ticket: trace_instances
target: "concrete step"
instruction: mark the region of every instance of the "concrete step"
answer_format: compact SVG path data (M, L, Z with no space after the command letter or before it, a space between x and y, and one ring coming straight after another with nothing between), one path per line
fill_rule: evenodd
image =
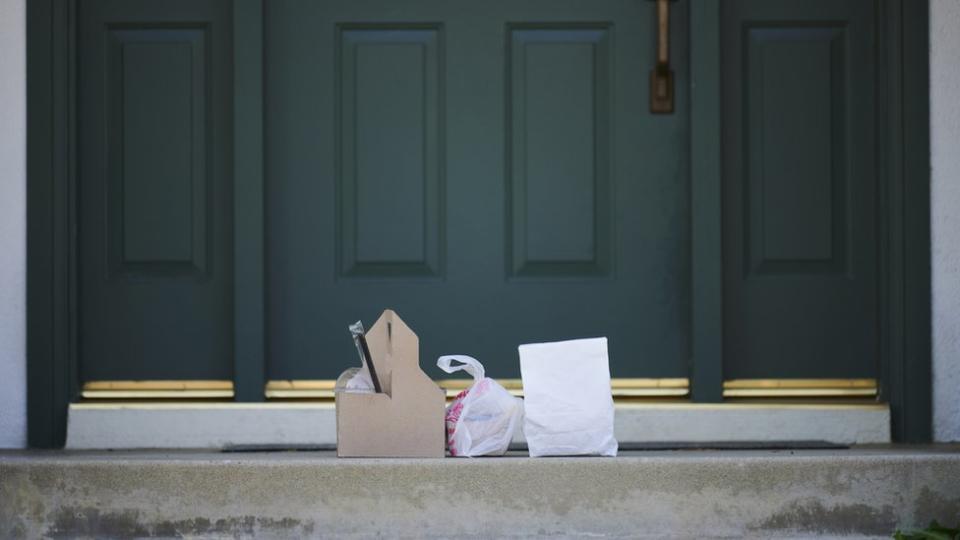
M69 408L67 448L80 450L103 449L220 448L231 445L269 444L284 445L334 445L336 441L336 419L334 403L286 402L262 403L175 403L74 403ZM844 444L890 443L890 413L888 405L875 403L845 404L825 403L815 404L730 403L714 404L666 402L662 403L617 403L615 410L615 436L622 443L798 441L816 440ZM519 428L514 439L517 443L525 442Z
M83 537L247 537L270 538L323 537L548 537L753 538L829 536L888 537L898 527L927 524L933 518L953 524L960 518L960 446L935 446L920 448L881 447L838 450L748 451L663 451L627 452L616 458L547 458L512 457L477 459L338 459L328 452L289 452L236 454L189 452L0 452L0 538Z

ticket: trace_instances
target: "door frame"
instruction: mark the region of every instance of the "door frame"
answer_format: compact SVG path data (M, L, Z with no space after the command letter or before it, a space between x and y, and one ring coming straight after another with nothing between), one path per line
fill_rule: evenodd
M878 133L882 133L877 149L880 190L881 320L880 397L890 404L894 441L923 442L931 440L930 204L928 0L875 0L878 14ZM27 6L27 339L28 442L31 447L62 447L65 443L68 404L80 396L77 356L77 283L76 20L77 0L30 0ZM721 111L722 62L720 0L690 0L691 300L691 400L699 402L722 402L722 194ZM234 115L233 134L235 249L234 271L235 387L237 401L262 401L265 381L263 151L263 0L233 0Z

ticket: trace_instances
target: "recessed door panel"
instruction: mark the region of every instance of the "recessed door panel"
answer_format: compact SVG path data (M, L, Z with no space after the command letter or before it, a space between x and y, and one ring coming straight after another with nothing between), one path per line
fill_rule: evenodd
M442 41L437 27L379 26L344 26L337 30L337 62L335 76L337 81L338 145L340 277L440 276L442 151Z
M846 213L847 172L845 100L845 44L847 31L842 27L801 27L770 27L750 28L746 33L747 46L746 113L748 131L746 136L747 182L745 193L748 262L751 274L819 274L846 271L846 244L849 228Z
M508 184L510 270L513 276L603 276L611 270L611 203L610 194L612 77L610 30L606 25L568 25L532 26L516 25L509 28L507 125L508 153Z
M108 165L107 206L108 256L114 264L111 269L114 275L189 272L205 273L206 269L210 209L207 198L211 178L206 169L207 105L206 90L209 85L205 52L208 38L204 29L113 28L107 31L107 147Z

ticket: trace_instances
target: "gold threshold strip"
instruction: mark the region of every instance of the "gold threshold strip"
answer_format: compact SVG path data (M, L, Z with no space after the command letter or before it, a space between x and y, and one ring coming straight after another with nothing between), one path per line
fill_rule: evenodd
M234 398L233 382L228 380L150 380L148 381L90 381L83 384L81 396L86 399L191 399Z
M689 395L689 380L685 378L654 379L650 378L621 378L610 381L614 398L649 397L659 397L682 398ZM264 396L269 399L334 399L335 380L275 380L267 382ZM472 384L471 379L445 379L437 381L439 386L445 390L448 398L452 398ZM521 379L498 379L497 381L513 395L523 396Z
M872 398L877 396L878 388L876 379L738 379L723 382L723 396L727 398ZM154 380L150 381L91 381L83 384L81 396L85 399L229 399L234 397L233 382L226 380ZM615 378L610 381L614 399L647 398L679 399L689 397L689 380L685 378ZM300 399L333 400L335 380L273 380L266 384L265 397L269 399ZM471 385L470 379L446 379L437 381L451 399ZM497 381L514 395L523 396L521 379L501 379Z
M845 411L858 410L881 411L889 410L889 405L873 401L851 400L812 400L799 402L795 401L761 400L744 400L720 403L694 403L683 400L616 400L615 407L619 410L682 410L705 411L756 410L836 410ZM295 410L301 409L320 410L334 410L333 400L278 400L262 402L238 402L218 400L155 400L117 399L84 401L70 404L70 409L97 410L121 410L125 409L144 410Z
M807 398L830 397L877 397L878 387L876 379L737 379L724 382L723 397L728 398Z

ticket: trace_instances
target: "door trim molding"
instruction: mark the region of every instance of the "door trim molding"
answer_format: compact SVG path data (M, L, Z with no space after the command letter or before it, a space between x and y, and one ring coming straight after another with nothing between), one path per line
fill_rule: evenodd
M877 0L879 21L880 67L879 133L888 133L886 140L881 137L878 152L883 207L880 214L882 291L881 295L881 335L885 337L881 344L881 378L880 397L891 404L891 417L894 440L904 442L927 442L932 440L931 302L930 157L929 122L929 0Z
M692 1L690 9L690 182L691 239L690 246L691 311L690 316L691 340L691 397L698 402L722 402L723 379L722 230L722 171L721 132L722 122L721 99L721 0Z
M31 447L61 447L65 444L68 404L81 396L76 355L77 347L75 86L76 76L76 0L31 0L27 5L27 357L28 442ZM884 194L881 215L883 290L880 397L890 403L894 440L916 442L929 441L932 433L930 317L929 106L928 2L924 0L876 0L878 8L879 52L882 99L877 112L887 138L878 145ZM720 72L719 23L720 0L691 0L691 26L706 32L691 31L691 388L694 401L706 402L722 400L722 325L720 211ZM243 149L258 153L235 156L235 164L254 168L240 179L243 196L235 210L260 212L259 223L243 230L256 236L237 253L237 308L254 311L264 304L262 206L250 197L263 187L262 133L242 139ZM253 331L237 337L237 344L253 347L236 360L238 397L250 400L263 393L263 309L257 315L237 317L237 327ZM262 69L246 66L234 76L254 86L242 85L234 129L262 125ZM262 0L235 0L235 42L250 44L234 51L263 48ZM243 108L241 103L254 103L253 109Z
M76 319L75 204L75 49L75 27L76 1L39 0L27 2L27 394L28 445L32 447L59 447L64 446L68 404L78 395L75 323Z
M259 401L263 399L263 387L266 375L266 330L265 239L264 130L263 103L264 86L263 69L264 34L263 27L263 0L233 0L233 179L234 269L234 386L236 399L244 401Z

